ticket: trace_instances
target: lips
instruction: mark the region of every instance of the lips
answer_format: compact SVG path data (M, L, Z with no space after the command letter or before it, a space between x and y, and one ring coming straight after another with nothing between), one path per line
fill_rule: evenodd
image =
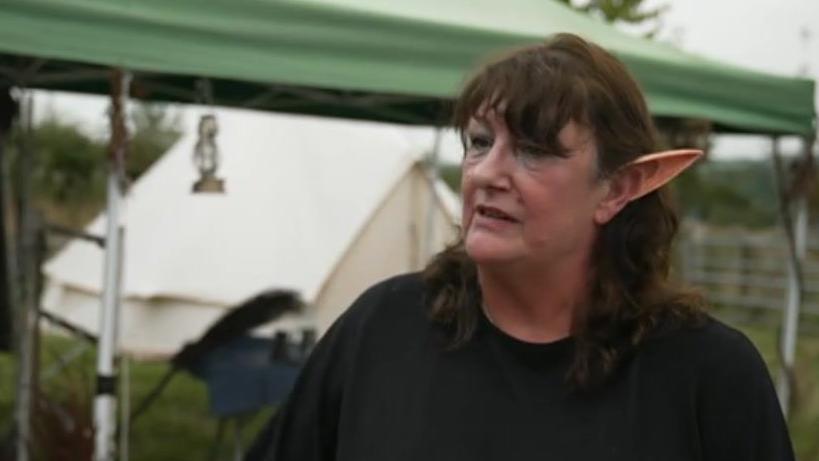
M484 205L476 205L476 213L480 216L487 218L511 222L517 222L519 221L507 213L500 209L495 207Z

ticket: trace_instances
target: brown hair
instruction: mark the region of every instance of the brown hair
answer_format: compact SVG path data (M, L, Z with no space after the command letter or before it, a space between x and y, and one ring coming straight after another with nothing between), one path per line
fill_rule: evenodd
M655 129L643 96L636 82L620 61L600 47L572 34L559 34L542 44L519 50L485 66L468 82L454 108L454 125L463 133L470 119L480 111L491 110L502 115L516 142L534 146L545 152L559 153L564 151L557 134L568 122L573 121L591 130L597 144L599 176L604 177L642 154L657 150ZM572 332L576 343L575 356L567 377L577 388L588 388L606 378L646 336L660 325L680 325L695 322L702 318L700 297L669 285L670 247L678 226L677 217L664 191L659 190L631 202L601 229L593 253L594 278L588 304L576 312ZM432 319L451 327L451 346L456 347L468 341L474 334L479 316L480 292L475 265L466 254L462 240L436 256L424 271Z

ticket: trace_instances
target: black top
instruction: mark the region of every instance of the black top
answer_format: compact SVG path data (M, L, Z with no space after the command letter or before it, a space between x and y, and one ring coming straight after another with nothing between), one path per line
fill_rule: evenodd
M405 275L382 282L365 292L322 338L304 369L289 400L255 450L276 461L527 460L711 460L715 461L794 460L791 444L767 369L755 348L743 334L709 318L702 326L681 328L645 341L609 382L593 393L573 393L564 380L575 347L571 338L547 344L526 343L505 334L483 317L475 337L459 349L446 350L441 329L429 321L423 301L424 286L418 275Z

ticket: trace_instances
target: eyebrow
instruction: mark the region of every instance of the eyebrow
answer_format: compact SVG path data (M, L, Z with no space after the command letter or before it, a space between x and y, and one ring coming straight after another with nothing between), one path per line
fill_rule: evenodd
M476 116L471 117L464 130L464 132L475 126L480 129L487 131L491 131L490 126L484 118L479 118Z

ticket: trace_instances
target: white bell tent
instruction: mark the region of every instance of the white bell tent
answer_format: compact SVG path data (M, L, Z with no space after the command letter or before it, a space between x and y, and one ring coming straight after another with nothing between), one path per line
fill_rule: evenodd
M310 306L302 314L279 320L283 327L314 327L320 334L368 285L388 276L421 268L431 253L455 239L459 199L440 182L431 179L420 162L424 149L412 129L389 125L219 109L217 117L219 128L217 142L223 160L217 175L225 180L225 194L193 194L190 187L199 177L191 159L197 130L190 130L132 186L125 207L125 245L119 337L120 351L138 356L166 356L177 351L185 342L198 338L206 328L232 306L266 289L295 289ZM77 240L71 242L44 265L46 284L42 308L89 332L98 332L103 259L103 251L92 243ZM101 214L87 228L88 233L103 235L105 216Z

